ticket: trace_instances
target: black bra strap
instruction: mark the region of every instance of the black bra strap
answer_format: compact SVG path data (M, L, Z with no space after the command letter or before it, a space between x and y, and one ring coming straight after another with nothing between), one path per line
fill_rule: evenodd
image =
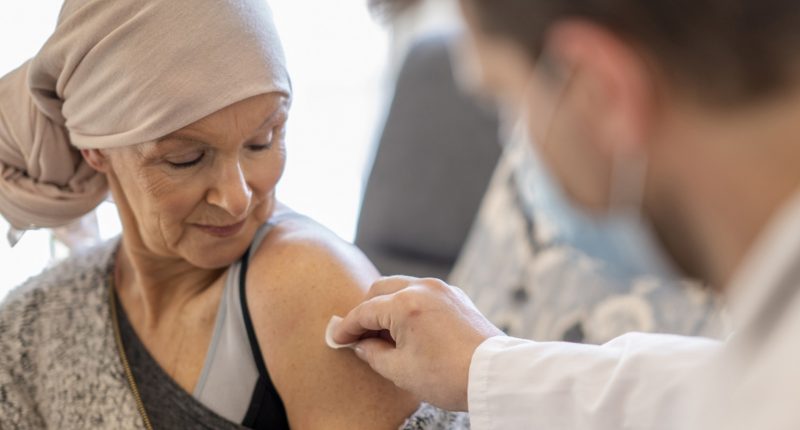
M269 376L252 322L247 302L246 289L246 275L249 263L250 248L242 258L239 283L242 313L252 353L259 375L247 413L242 424L247 427L254 429L284 429L289 430L288 420L283 403Z

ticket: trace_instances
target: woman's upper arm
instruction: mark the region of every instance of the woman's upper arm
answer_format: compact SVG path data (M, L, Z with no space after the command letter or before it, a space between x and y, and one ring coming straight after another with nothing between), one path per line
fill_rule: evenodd
M367 288L379 275L370 262L356 249L309 221L291 221L283 224L269 235L256 254L248 274L248 300L260 346L271 377L285 405L292 429L396 429L418 407L418 401L375 373L350 350L334 350L327 347L324 340L325 328L332 314L343 315L360 302Z

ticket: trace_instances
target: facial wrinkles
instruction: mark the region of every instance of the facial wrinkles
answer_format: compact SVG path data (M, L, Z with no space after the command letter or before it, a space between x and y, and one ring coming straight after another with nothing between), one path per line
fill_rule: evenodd
M154 221L146 227L159 239L161 244L172 251L179 242L183 234L180 229L176 229L170 219L170 215L175 216L176 214L167 207L161 207L162 199L168 199L172 184L165 175L158 175L154 182L152 179L146 182L146 186L144 192L150 196L150 202L146 216Z
M130 185L126 187L129 201L140 233L142 242L152 251L162 248L174 252L177 245L183 237L184 233L181 228L177 228L172 217L180 216L180 201L174 202L173 198L184 198L186 190L176 195L175 178L163 170L158 157L148 151L147 144L134 146L136 150L126 154L121 161L128 166L132 164L133 168L120 167L133 173ZM173 207L170 202L179 207Z
M150 227L143 220L149 210L140 204L147 199L143 198L146 193L143 189L140 179L142 174L138 151L131 150L131 148L121 148L104 151L110 164L111 170L108 175L112 185L112 190L116 191L115 198L122 220L125 224L125 236L129 238L129 246L134 244L134 249L141 247L152 248L152 243L148 240Z

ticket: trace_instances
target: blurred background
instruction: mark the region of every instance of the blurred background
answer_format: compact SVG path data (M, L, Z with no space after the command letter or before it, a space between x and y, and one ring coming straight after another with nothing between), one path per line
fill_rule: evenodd
M425 33L448 32L455 26L452 3L448 0L423 2L401 20L390 18L387 13L371 14L366 1L333 2L328 0L270 0L284 45L295 92L288 133L288 162L285 175L279 186L279 198L293 208L314 218L350 242L355 236L365 181L369 172L393 91L396 74L412 40ZM61 4L61 0L38 0L30 2L0 1L0 75L7 73L34 55L53 30ZM66 248L59 244L50 230L28 231L13 249L5 239L9 225L0 216L0 300L12 288L67 254ZM115 209L111 203L104 203L96 212L100 238L107 239L119 233L120 228Z

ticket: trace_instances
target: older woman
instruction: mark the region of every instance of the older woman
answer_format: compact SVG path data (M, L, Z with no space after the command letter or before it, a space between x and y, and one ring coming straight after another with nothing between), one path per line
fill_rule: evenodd
M379 275L361 254L312 221L278 204L274 191L285 164L284 132L292 93L279 42L267 7L258 0L66 0L55 32L36 57L0 80L0 211L17 229L58 226L89 212L111 191L124 227L121 238L59 265L13 292L0 308L0 428L233 428L370 429L447 425L460 419L425 406L377 375L350 352L328 349L322 339L329 315L346 313L363 296L363 289Z

